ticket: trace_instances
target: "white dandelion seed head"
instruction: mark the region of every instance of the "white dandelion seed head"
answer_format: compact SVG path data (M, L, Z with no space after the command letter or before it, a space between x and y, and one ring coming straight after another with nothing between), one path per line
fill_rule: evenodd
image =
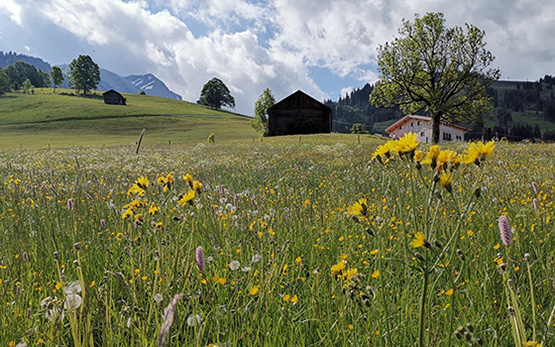
M240 262L236 260L234 260L229 264L229 268L234 271L239 269L240 267Z
M82 303L82 299L80 295L75 293L68 293L68 294L64 303L64 309L67 310L76 309L80 307Z
M68 283L64 289L65 293L69 295L69 294L76 293L80 293L82 289L79 281L75 281Z
M262 256L259 254L257 253L253 255L251 261L253 262L251 263L256 263L260 261L261 259L262 261Z

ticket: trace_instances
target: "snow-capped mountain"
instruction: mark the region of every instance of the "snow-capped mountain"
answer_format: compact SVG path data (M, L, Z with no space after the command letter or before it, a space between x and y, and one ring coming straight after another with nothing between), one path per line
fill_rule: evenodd
M144 75L132 75L124 77L125 80L129 82L137 88L144 91L148 95L153 95L158 96L163 95L167 98L171 98L179 100L182 100L181 96L169 90L165 84L155 76L149 73Z

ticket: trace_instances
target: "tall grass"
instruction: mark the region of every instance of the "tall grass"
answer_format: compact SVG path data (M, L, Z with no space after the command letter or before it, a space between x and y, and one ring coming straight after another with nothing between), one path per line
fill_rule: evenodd
M433 171L425 165L417 171L412 162L398 160L382 165L370 159L377 145L349 143L312 144L304 139L283 144L272 140L230 145L160 146L142 145L138 156L131 147L9 151L0 153L0 292L2 296L0 344L111 346L156 346L161 341L168 346L286 346L290 345L437 346L462 346L482 343L486 346L515 346L512 309L518 308L521 341L553 346L554 269L555 245L553 238L555 182L553 167L554 145L498 143L491 157L479 166L465 165L458 168L452 183L452 195L433 179ZM512 227L512 244L507 248L500 237L497 219L504 214ZM357 223L348 210L365 198L365 217L357 216ZM431 248L410 246L418 231L423 233ZM204 268L196 260L196 249L203 248ZM448 148L463 152L467 145L453 145Z

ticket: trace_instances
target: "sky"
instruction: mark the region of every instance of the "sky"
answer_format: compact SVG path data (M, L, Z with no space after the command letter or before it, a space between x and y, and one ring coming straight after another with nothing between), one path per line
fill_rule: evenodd
M404 19L413 20L416 13L422 16L429 12L443 12L448 27L472 24L486 32L487 48L496 58L492 66L501 69L503 80L536 80L547 74L555 75L555 0L469 0L463 1L441 0L39 0L0 0L0 51L10 51L39 57L53 65L69 63L80 55L88 55L101 67L121 75L152 73L165 82L170 89L189 101L197 101L203 85L213 77L221 78L235 98L237 112L252 116L255 102L266 88L270 88L278 101L299 89L320 100L328 99L337 100L341 95L378 80L379 72L376 62L376 50L379 45L393 40Z

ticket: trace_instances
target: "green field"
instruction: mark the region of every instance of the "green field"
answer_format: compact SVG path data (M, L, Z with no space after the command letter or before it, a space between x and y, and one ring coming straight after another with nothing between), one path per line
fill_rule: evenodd
M87 97L71 95L72 90L57 90L56 94L52 94L52 89L35 89L35 94L8 93L0 97L0 149L62 147L100 145L124 145L136 142L142 130L145 129L144 144L193 143L204 142L211 133L215 134L215 141L251 140L260 136L249 126L250 118L232 113L214 110L188 102L142 95L124 94L128 101L126 106L104 104L100 92Z
M478 162L458 165L451 151L475 153L467 144L442 146L434 169L424 161L419 166L407 155L371 160L373 153L384 141L370 136L331 135L255 139L229 142L144 145L136 156L133 146L14 149L0 152L0 305L0 345L55 346L249 346L555 346L555 246L553 231L555 216L555 144L498 144ZM434 150L420 144L417 156L433 157ZM506 216L512 231L497 227L500 216Z

